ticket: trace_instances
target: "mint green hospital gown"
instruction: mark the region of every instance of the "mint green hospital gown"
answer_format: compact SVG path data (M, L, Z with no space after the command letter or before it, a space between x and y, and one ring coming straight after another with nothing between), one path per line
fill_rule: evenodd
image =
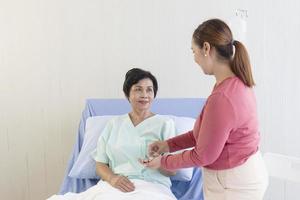
M139 179L155 183L159 183L169 187L171 186L170 178L163 175L157 170L150 169L145 167L137 160L146 158L148 145L157 140L165 140L171 137L175 136L175 128L174 121L166 116L159 115L155 115L134 126L128 114L125 115L117 116L111 119L107 124L100 136L95 150L92 155L95 161L108 164L114 173L126 176L130 179Z

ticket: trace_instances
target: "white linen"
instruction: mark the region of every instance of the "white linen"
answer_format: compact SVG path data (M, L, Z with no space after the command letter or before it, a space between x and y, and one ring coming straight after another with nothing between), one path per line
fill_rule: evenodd
M147 200L176 200L175 196L172 193L170 189L163 185L158 183L153 183L141 180L135 179L130 180L135 184L135 190L132 192L125 193L113 187L105 181L99 181L98 184L90 188L86 191L78 194L74 193L68 193L64 195L54 195L46 200L115 200L113 199L120 200L142 200L140 199Z

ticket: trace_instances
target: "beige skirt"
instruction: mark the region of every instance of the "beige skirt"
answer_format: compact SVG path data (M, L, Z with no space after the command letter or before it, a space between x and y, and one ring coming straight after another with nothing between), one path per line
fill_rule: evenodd
M240 166L231 169L221 170L214 170L203 168L203 183L204 199L207 200L262 200L268 185L268 174L262 157L260 152L258 152L248 158L248 160Z

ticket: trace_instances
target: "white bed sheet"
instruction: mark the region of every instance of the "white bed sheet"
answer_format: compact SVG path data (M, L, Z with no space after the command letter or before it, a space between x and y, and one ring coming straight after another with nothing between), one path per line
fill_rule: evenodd
M142 200L140 199L147 200L176 200L175 196L172 193L170 189L163 185L158 183L153 183L141 180L134 179L130 180L135 184L135 190L132 192L125 193L113 187L105 181L99 181L98 184L81 193L68 193L64 195L54 195L46 200L111 200L115 199L120 200Z

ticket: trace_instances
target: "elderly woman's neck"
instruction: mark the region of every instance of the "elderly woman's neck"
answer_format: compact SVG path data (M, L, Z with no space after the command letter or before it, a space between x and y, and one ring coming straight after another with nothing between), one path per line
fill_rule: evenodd
M146 111L136 111L134 110L130 112L129 115L133 123L134 124L136 125L148 118L154 115L155 114L148 110Z

